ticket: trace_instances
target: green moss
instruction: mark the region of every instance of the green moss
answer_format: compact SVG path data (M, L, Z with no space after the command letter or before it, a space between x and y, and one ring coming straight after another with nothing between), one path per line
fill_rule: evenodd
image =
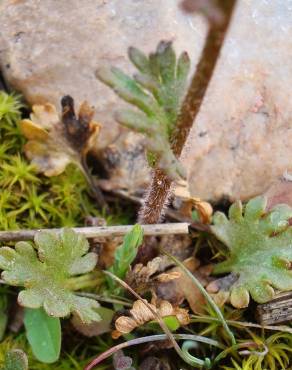
M64 354L63 358L58 361L54 365L41 363L35 359L28 344L24 335L20 335L16 336L7 336L0 344L0 365L3 365L4 363L5 354L10 350L15 349L21 349L28 355L29 363L29 370L48 370L52 369L59 370L79 370L83 369L88 360L84 359L78 359L78 361L73 358L73 354L69 355L70 354Z
M21 109L23 105L18 95L10 95L0 92L0 186L1 190L0 203L0 230L9 230L25 228L47 228L69 226L84 226L85 216L105 217L108 223L113 224L122 221L127 222L127 217L119 212L113 216L109 217L96 207L94 200L90 196L90 189L81 171L76 166L71 165L59 176L51 178L38 174L35 168L25 157L23 151L24 139L17 125L21 118ZM30 370L42 370L51 369L53 365L42 364L35 359L26 340L24 335L17 336L6 336L0 344L0 366L3 362L5 354L8 350L15 348L23 349L28 354ZM88 361L88 357L93 355L86 352L76 354L73 348L69 354L63 352L61 358L53 367L57 370L82 369ZM0 291L0 295L6 296L5 291Z
M37 173L35 167L28 162L24 156L22 148L24 143L24 139L18 128L18 122L21 117L20 110L22 106L19 96L6 94L1 91L0 96L0 184L1 189L0 210L0 230L23 228L37 228L71 226L84 226L85 216L105 217L104 213L96 208L95 204L89 193L88 185L81 171L75 165L70 165L62 175L49 178ZM116 216L106 217L110 224L127 222L127 217L118 213Z

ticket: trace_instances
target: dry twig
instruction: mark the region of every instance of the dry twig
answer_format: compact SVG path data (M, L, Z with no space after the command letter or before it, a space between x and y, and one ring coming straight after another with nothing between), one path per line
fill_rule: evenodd
M111 237L122 236L129 232L132 228L132 225L127 225L125 226L111 226L89 227L81 227L73 228L73 230L84 235L87 239L88 238ZM143 229L145 235L153 236L175 234L189 234L189 223L169 223L166 224L141 225ZM33 240L37 232L42 231L52 231L57 232L62 229L28 229L26 230L0 231L0 242L19 241L29 240Z

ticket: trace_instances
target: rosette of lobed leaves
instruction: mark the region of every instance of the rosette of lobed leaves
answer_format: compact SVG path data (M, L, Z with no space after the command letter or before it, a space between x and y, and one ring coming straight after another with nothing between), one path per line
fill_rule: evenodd
M159 43L155 53L151 53L148 57L136 48L130 47L128 54L130 59L139 72L132 77L128 76L119 69L114 67L106 67L102 68L97 71L97 78L113 89L114 92L125 101L139 109L135 110L124 109L116 113L116 120L122 125L146 136L146 148L148 161L151 167L162 169L171 179L176 180L181 177L185 178L185 173L183 167L175 156L171 148L171 140L173 132L175 128L186 86L187 78L190 67L190 62L187 52L182 53L178 59L177 59L171 43L163 41Z
M36 234L35 239L35 249L29 242L17 242L15 249L8 247L4 247L0 248L0 267L3 271L1 277L8 285L24 287L25 289L20 292L18 296L18 303L24 307L35 308L43 307L46 312L49 316L60 317L64 317L73 312L77 314L83 322L99 321L100 317L96 310L100 305L94 300L76 295L72 290L72 284L70 284L70 278L87 273L93 270L97 261L97 255L93 253L88 253L89 245L85 237L75 232L71 229L62 229L60 233L54 232L42 231Z
M214 273L220 273L232 272L238 275L238 279L231 288L231 303L236 307L240 308L248 306L249 302L249 294L257 303L263 303L272 299L275 293L274 288L281 291L288 291L292 289L292 272L291 268L292 256L292 228L289 224L288 220L292 217L292 208L284 204L280 204L274 207L270 210L266 210L267 202L267 198L261 196L250 200L243 209L242 203L238 201L231 206L229 210L229 220L222 212L216 212L214 216L214 224L211 228L216 237L228 247L229 251L229 256L227 260L218 264L215 268Z

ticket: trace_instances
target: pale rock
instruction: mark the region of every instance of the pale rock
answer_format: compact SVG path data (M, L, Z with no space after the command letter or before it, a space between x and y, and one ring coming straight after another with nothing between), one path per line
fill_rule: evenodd
M292 170L292 111L291 107L292 95L292 69L291 65L292 55L292 0L239 0L230 29L213 77L184 152L184 162L188 169L190 189L191 193L202 198L217 200L224 196L233 199L239 198L244 199L263 193L273 182L287 170Z
M30 103L43 103L48 101L60 107L60 97L66 94L72 95L78 104L84 100L95 106L97 119L102 123L104 127L99 145L103 147L115 141L120 131L120 127L113 119L113 113L121 102L109 89L95 78L97 68L109 64L118 66L129 73L134 70L127 56L128 46L135 46L146 52L154 51L160 39L173 40L177 52L188 50L193 61L197 61L203 45L206 25L200 17L186 16L178 9L176 0L163 1L158 5L157 0L59 0L28 0L24 1L3 0L0 4L0 64L6 79L12 87L22 92Z
M292 96L291 86L292 80L291 56L292 50L292 0L239 0L227 39L206 96L183 155L188 174L192 195L207 199L217 200L224 196L232 199L240 197L244 199L265 191L273 180L287 170L292 170L291 158L292 154L292 113L289 107ZM114 111L123 104L110 90L96 79L95 72L101 66L111 64L130 72L134 71L127 58L127 49L131 44L147 52L153 51L160 40L173 40L176 51L186 50L190 54L194 67L199 59L206 33L206 24L201 17L186 15L179 9L177 0L81 0L2 0L0 4L0 66L8 83L14 88L22 92L29 103L51 102L59 107L60 97L66 94L71 94L79 105L84 99L96 107L96 119L103 124L102 134L98 144L100 149L113 144L122 149L127 141L113 118ZM134 188L144 183L147 176L142 161L140 166L131 166L131 177L125 171L115 171L115 183L128 184L130 178ZM131 134L131 150L135 151L135 141L139 147L141 139ZM132 160L132 155L122 155L121 159ZM141 160L141 150L136 150L137 154ZM127 162L121 168L127 168Z

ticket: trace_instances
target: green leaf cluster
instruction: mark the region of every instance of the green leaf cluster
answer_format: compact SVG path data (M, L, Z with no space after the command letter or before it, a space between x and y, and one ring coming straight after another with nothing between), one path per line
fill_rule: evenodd
M138 248L143 242L143 231L142 227L137 223L131 230L130 232L125 235L122 245L121 245L116 249L114 257L114 261L113 265L108 270L121 279L124 279L129 268L131 264L134 260L137 254ZM115 282L112 279L108 277L107 280L110 287L112 290L115 286Z
M266 370L264 369L273 370L283 370L290 369L292 348L292 335L287 333L282 333L281 332L268 336L265 338L252 334L252 339L259 347L265 348L261 355L255 351L251 351L251 354L247 358L243 358L241 362L237 362L233 358L231 359L233 366L232 368L228 366L224 366L223 369L228 370Z
M138 224L136 224L129 233L128 232L125 236L122 244L116 249L114 257L114 263L110 270L113 274L117 276L121 279L125 277L130 265L134 260L136 256L138 248L142 243L143 239L143 231L142 227Z
M99 321L100 317L95 310L100 305L94 300L78 296L73 293L70 289L70 278L74 276L87 273L93 270L97 261L97 256L93 253L88 253L89 245L87 241L84 237L70 229L62 229L60 233L54 232L39 232L35 238L35 245L37 252L31 244L26 242L20 242L16 244L15 249L8 247L2 247L0 250L0 268L4 270L2 273L2 278L7 284L15 286L21 286L25 288L18 294L18 301L21 306L32 308L38 308L43 307L49 316L60 317L64 317L68 315L72 312L76 313L84 322Z
M232 272L238 275L238 279L231 288L231 303L236 307L244 307L248 305L249 301L249 294L256 302L263 303L272 299L275 293L274 288L281 291L288 291L292 289L292 272L290 267L292 259L292 227L290 227L288 221L292 216L292 208L286 205L282 204L276 206L270 210L266 210L267 198L260 196L250 200L243 209L242 203L238 201L231 206L229 210L229 220L222 212L216 212L214 216L214 224L211 228L216 237L228 247L229 253L228 259L216 266L214 272L219 274L228 272Z
M175 179L185 176L184 170L172 151L171 146L171 138L175 128L186 86L187 78L190 67L190 61L188 55L184 51L177 60L173 47L171 42L161 41L155 52L147 56L138 49L131 47L128 53L130 59L139 72L131 78L116 67L105 67L98 70L97 77L103 82L113 89L113 91L125 101L135 106L139 110L133 110L125 109L117 112L116 118L119 123L146 136L146 147L148 154L149 164L163 170L170 178Z

